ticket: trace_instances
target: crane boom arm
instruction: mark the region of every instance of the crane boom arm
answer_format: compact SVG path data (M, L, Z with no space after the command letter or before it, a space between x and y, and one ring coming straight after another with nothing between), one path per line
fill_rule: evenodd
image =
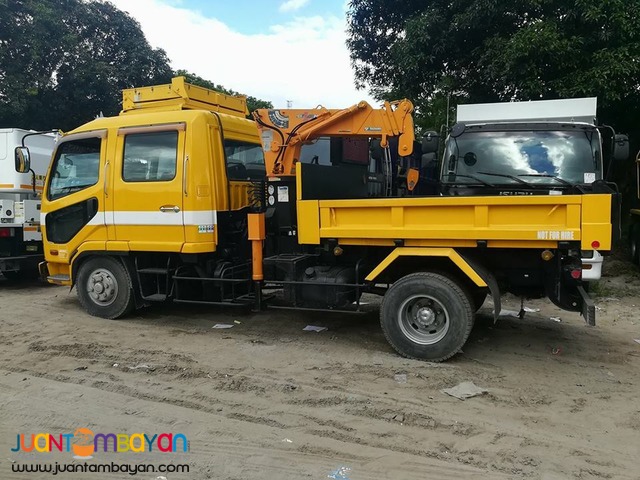
M414 129L412 114L413 106L408 99L392 102L385 102L382 108L374 109L368 103L363 101L346 109L328 109L321 107L314 109L258 109L253 114L261 134L261 139L265 157L267 176L295 176L295 166L300 157L301 146L320 137L357 137L380 138L382 147L387 147L389 136L399 136L398 153L402 156L410 155L413 151Z

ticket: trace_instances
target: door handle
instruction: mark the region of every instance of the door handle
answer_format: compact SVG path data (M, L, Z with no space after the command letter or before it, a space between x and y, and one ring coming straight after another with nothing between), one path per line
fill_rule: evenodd
M107 198L108 197L108 193L107 189L108 185L108 175L109 161L107 160L105 164L104 171L104 182L103 186L104 194Z
M187 155L186 155L183 162L183 190L185 197L188 196L187 181L187 173L189 160L189 156Z
M160 211L165 213L169 212L176 213L180 212L180 208L177 206L161 206L160 209Z

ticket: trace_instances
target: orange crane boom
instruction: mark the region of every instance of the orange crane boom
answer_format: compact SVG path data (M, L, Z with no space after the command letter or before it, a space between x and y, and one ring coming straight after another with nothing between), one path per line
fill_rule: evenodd
M364 101L345 109L328 109L321 107L314 109L257 109L253 114L259 128L265 156L267 176L295 176L296 163L299 159L302 145L323 136L327 137L357 137L380 138L382 147L388 147L388 136L399 136L398 153L402 156L408 156L413 152L414 128L412 115L413 105L409 100L404 99L399 101L385 102L382 108L376 109Z

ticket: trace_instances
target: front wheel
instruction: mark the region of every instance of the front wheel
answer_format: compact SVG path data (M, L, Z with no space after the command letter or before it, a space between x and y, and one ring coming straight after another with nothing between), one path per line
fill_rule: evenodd
M120 318L134 309L134 298L130 276L124 266L119 260L107 256L91 258L81 265L78 274L76 285L79 301L86 311L92 315L108 319Z
M474 312L471 300L464 289L452 279L439 274L425 272L407 275L393 284L384 296L381 308L381 326L386 338L396 351L405 357L436 362L443 361L458 353L469 336L474 320Z

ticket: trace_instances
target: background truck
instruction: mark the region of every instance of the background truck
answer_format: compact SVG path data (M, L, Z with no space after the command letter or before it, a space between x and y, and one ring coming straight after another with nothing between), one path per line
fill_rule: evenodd
M455 196L497 195L502 196L525 195L561 195L603 191L614 192L618 190L614 184L605 182L608 168L617 154L618 160L625 160L628 155L628 143L625 136L616 134L611 127L596 125L597 98L587 98L501 103L458 105L457 123L452 129L446 141L442 160L439 164L439 194ZM600 279L603 257L597 249L582 250L582 280L589 281ZM430 153L425 163L435 162L435 153ZM617 218L620 214L618 204L613 213ZM435 142L438 136L431 132ZM619 240L619 230L614 235Z
M51 134L33 134L37 132L13 128L0 129L0 272L9 279L35 276L38 272L38 263L43 260L42 237L40 229L40 198L46 173L55 145L55 137ZM17 173L14 167L14 149L23 145L23 138L31 153L31 172Z
M635 182L636 192L636 198L634 202L634 208L630 209L630 220L628 230L628 241L632 260L635 265L640 265L640 150L636 156L635 160L636 176Z
M611 250L614 199L610 191L568 192L564 195L419 196L419 168L411 167L405 178L406 188L398 188L400 172L390 159L391 146L403 158L411 156L415 145L411 103L404 99L373 110L365 101L346 109L259 110L254 113L255 123L245 118L245 101L186 84L178 77L170 85L124 90L122 112L118 117L96 119L64 135L58 145L46 180L42 206L46 263L42 271L52 283L76 286L81 305L92 315L115 319L152 302L175 302L331 311L359 311L363 292L382 295L381 326L390 344L403 356L440 362L460 351L473 326L476 311L490 293L498 318L502 290L496 279L513 278L506 288L544 293L565 310L580 312L593 325L596 309L582 286L580 250L596 249ZM303 147L328 138L330 159L303 155ZM381 161L369 158L371 138L378 141Z

